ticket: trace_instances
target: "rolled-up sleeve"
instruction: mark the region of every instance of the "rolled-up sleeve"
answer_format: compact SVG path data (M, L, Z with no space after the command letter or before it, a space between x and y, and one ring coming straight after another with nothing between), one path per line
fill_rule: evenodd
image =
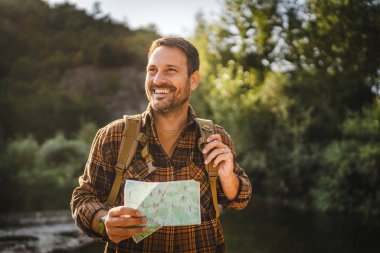
M227 208L239 210L244 208L248 205L252 192L252 188L251 183L245 171L239 165L236 160L236 154L231 137L229 135L224 129L217 125L214 126L214 132L220 134L222 138L222 142L227 145L230 149L233 155L234 159L234 166L233 170L239 181L239 188L237 196L233 200L229 200L225 195L222 188L220 181L218 180L217 190L218 192L218 203Z

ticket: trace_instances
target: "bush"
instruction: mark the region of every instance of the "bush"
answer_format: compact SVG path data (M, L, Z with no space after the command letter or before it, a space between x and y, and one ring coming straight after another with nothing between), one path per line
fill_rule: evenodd
M356 113L351 115L343 124L343 136L342 140L334 142L327 147L325 151L324 158L325 168L320 176L319 187L314 191L315 205L319 210L326 211L334 211L350 213L356 213L364 216L369 220L380 217L380 104L376 104L373 108L365 108L362 113Z
M0 202L7 204L1 205L0 212L4 212L13 210L17 210L17 207L22 207L29 189L25 187L25 181L20 180L20 175L25 174L30 174L35 167L39 145L32 135L25 138L18 138L8 144L4 151L0 156L1 161L0 166Z
M0 212L11 211L15 210L20 211L24 211L54 209L60 209L68 207L73 188L77 185L77 178L82 173L91 144L83 140L74 140L66 139L63 134L59 133L54 138L50 139L39 145L32 135L24 139L19 138L9 143L5 152L2 157L4 162L0 167L0 171L3 175L0 180L0 201L10 204L1 206ZM83 128L89 128L90 124Z

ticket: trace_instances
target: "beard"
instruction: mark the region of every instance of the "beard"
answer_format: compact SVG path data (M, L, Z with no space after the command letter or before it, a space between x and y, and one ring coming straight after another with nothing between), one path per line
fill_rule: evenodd
M146 91L147 95L153 110L162 115L168 115L180 111L183 106L189 101L190 95L190 80L187 80L184 89L179 90L172 85L168 84L159 85L153 84L151 88ZM170 89L170 93L166 94L163 98L156 98L154 92L156 88Z

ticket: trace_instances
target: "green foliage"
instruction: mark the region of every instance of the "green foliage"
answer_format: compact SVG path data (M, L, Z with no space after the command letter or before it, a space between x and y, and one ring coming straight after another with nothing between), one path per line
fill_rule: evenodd
M298 17L296 8L292 8L287 11L290 18L288 27L284 27L284 33L288 36L282 36L288 48L285 58L293 64L294 68L291 72L293 84L289 91L288 95L296 100L297 108L292 108L292 112L296 113L309 110L312 117L312 122L306 131L307 138L311 141L322 142L326 143L340 137L340 124L344 121L347 111L360 111L363 106L371 105L376 95L371 89L378 86L380 58L379 51L380 32L379 23L380 6L374 1L335 1L317 0L306 2L304 6L304 14L308 17L303 19Z
M308 113L304 114L303 124L296 124L289 118L288 111L294 102L287 97L285 91L290 82L284 74L268 72L262 81L256 70L244 71L243 67L231 60L226 67L218 66L216 72L209 77L207 84L201 86L202 93L207 94L214 99L206 101L212 113L211 117L225 128L231 135L236 145L239 160L246 171L254 176L256 189L260 189L260 194L270 196L281 196L285 198L307 198L312 185L310 183L314 174L312 169L316 166L320 153L317 146L310 145L303 140L302 134L308 125Z
M215 121L220 123L227 128L240 144L239 146L244 150L252 146L252 143L266 143L265 136L255 136L253 140L241 135L252 133L262 130L268 123L274 126L277 119L287 119L286 108L290 102L281 93L287 81L285 77L280 74L271 73L266 76L266 79L261 81L258 77L258 73L254 70L246 71L234 61L230 61L227 67L218 66L216 74L210 75L208 82L209 83L205 90L213 99L208 102L212 111Z
M341 140L332 142L326 149L324 155L325 169L321 171L320 176L319 187L314 190L316 208L323 210L330 210L362 214L369 219L380 216L380 181L379 177L380 173L380 104L378 103L370 108L365 108L362 113L352 113L344 122L342 131L343 135Z
M91 144L83 140L74 140L66 139L63 134L59 133L54 138L46 140L40 146L32 136L25 138L19 138L9 143L3 157L3 162L0 167L1 179L0 201L8 205L2 205L1 212L20 210L26 211L50 209L66 208L69 202L73 188L77 185L77 179L83 170ZM78 136L84 137L84 131L92 130L93 124L89 123L84 125Z
M19 175L24 171L29 173L32 171L37 159L38 143L31 135L26 138L19 138L10 143L1 154L0 173L1 173L0 182L0 202L5 204L1 206L0 212L12 210L19 206L23 206L25 204L24 191L25 189L27 193L28 188L23 187L25 182L20 180Z
M359 214L367 219L379 219L379 139L379 104L373 102L378 100L380 83L380 5L375 0L343 1L324 0L292 1L278 0L268 1L224 0L222 15L215 21L207 20L201 13L197 15L197 27L191 40L200 51L202 83L192 97L192 103L199 116L212 119L223 127L232 135L241 165L253 176L254 188L257 194L303 208ZM0 173L0 200L9 204L4 210L47 208L59 208L66 206L77 177L82 170L92 138L98 127L111 119L107 105L111 104L114 111L114 96L126 87L135 94L139 89L123 81L117 69L123 65L134 69L122 72L138 77L146 62L146 50L151 41L158 37L154 26L135 30L114 22L97 7L91 16L68 3L57 5L52 8L40 0L0 0L0 115ZM52 138L59 129L62 133ZM84 75L97 78L83 78Z
M364 217L379 218L378 181L379 168L378 129L378 109L371 106L379 96L380 42L380 4L372 0L351 1L314 0L304 1L258 1L224 0L222 15L215 22L206 22L200 14L193 39L200 51L201 62L207 62L201 70L204 79L195 98L195 108L201 111L203 117L210 117L223 126L233 137L241 164L254 178L254 187L258 195L278 199L302 208L315 208L319 210L360 213Z
M99 84L104 92L97 96L88 96L76 97L60 84L69 70L76 69L85 66L96 66L99 70L124 67L129 67L141 71L145 70L146 50L151 40L159 36L153 28L131 30L124 25L113 22L98 8L96 13L92 16L82 10L78 10L75 5L68 3L58 4L52 7L42 0L0 0L0 82L1 86L0 103L6 115L0 115L0 138L7 141L19 134L23 135L32 134L40 141L51 138L58 129L62 130L68 135L73 134L80 126L81 121L93 121L100 125L110 121L114 116L105 109L106 105L102 104L102 96L113 96L121 89L119 76L109 76ZM76 86L74 82L69 86Z
M280 1L276 0L264 1L257 1L253 2L248 0L242 0L238 1L232 0L224 0L224 6L223 13L221 17L221 23L215 29L217 35L219 47L223 60L227 60L232 57L236 59L241 64L247 67L252 67L261 71L268 70L268 66L274 59L274 51L276 47L277 40L274 34L276 29L281 25L281 16L278 10Z
M96 124L92 122L85 122L87 123L82 123L81 129L79 131L76 135L75 138L76 140L83 141L83 142L89 144L90 146L92 142L95 135L98 130L98 128Z
M77 185L77 178L82 173L87 156L90 148L88 144L75 140L67 140L63 135L59 134L54 138L48 140L42 144L38 152L38 157L35 169L31 174L27 173L19 176L24 179L31 178L33 179L29 181L31 189L35 189L30 194L29 199L33 201L29 204L32 208L45 209L53 209L66 206L69 203L72 189ZM35 200L40 198L44 200L39 203L35 203ZM45 187L49 187L50 191L44 191Z
M23 139L19 138L9 144L6 152L6 156L11 158L11 163L10 165L18 170L28 170L33 167L36 162L37 156L37 152L39 145L37 142L32 136L28 136L28 137Z

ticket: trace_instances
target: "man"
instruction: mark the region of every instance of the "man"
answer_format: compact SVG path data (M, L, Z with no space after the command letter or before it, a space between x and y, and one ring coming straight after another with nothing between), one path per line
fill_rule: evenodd
M114 208L109 208L105 204L113 182L118 153L125 124L123 120L117 120L99 130L95 137L84 173L80 178L80 186L74 190L71 203L72 213L78 227L87 234L94 237L102 237L107 241L106 252L226 252L222 228L214 208L205 164L211 163L219 168L217 185L218 203L228 208L241 209L247 205L251 194L251 185L247 176L236 162L236 156L230 136L220 127L214 124L214 134L207 139L207 143L201 151L198 147L197 142L200 135L194 113L189 104L190 95L197 87L200 81L198 51L191 43L181 38L162 38L153 42L149 51L145 87L149 103L148 109L142 115L141 131L147 136L149 151L153 158L156 169L148 175L148 167L141 155L142 146L138 146L134 159L123 176L123 183L127 179L158 182L194 179L200 182L201 210L201 225L163 227L138 243L133 242L132 236L146 231L146 227L140 225L146 224L146 218L141 216L140 211L123 206L123 191L120 191ZM106 234L99 235L99 222L104 222ZM202 155L206 153L206 160Z

